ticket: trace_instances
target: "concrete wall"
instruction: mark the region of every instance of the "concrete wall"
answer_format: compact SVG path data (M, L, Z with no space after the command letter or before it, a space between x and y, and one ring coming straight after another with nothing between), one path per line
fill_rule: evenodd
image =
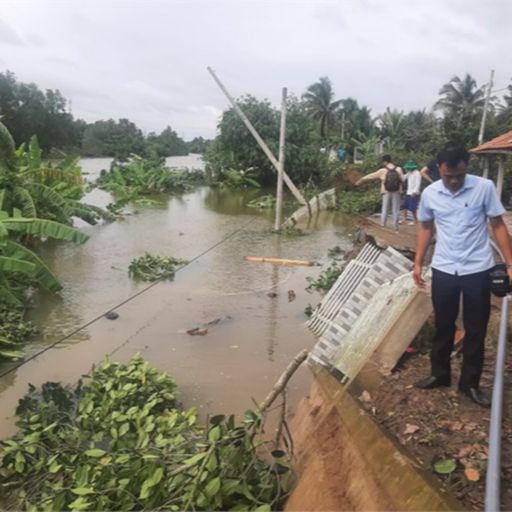
M434 481L421 471L360 407L357 401L349 393L344 391L336 380L323 370L317 370L310 395L301 402L292 424L292 432L294 440L298 481L286 507L287 511L380 510L461 510L459 503L453 498L443 495L435 486Z

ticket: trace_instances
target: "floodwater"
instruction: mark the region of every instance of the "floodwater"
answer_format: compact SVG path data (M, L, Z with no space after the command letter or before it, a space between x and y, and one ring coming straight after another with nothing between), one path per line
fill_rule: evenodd
M38 297L29 317L40 327L41 334L25 346L28 357L74 331L68 339L0 379L0 437L14 433L14 408L31 383L38 386L47 381L75 382L108 354L115 360L126 361L138 352L158 368L172 375L180 387L184 405L197 407L202 414L241 413L263 399L288 363L301 349L313 347L314 338L305 326L304 308L319 301L319 294L306 292L306 277L319 275L322 267L280 266L245 261L246 255L313 260L327 264L327 249L336 245L350 247L349 219L333 212L321 212L305 229L307 236L290 237L272 234L273 212L247 208L246 203L263 192L216 190L201 186L195 191L175 197L165 197L152 206L134 206L134 213L116 222L94 226L79 225L91 238L83 245L55 243L46 245L40 254L63 283L63 291L57 296L46 295ZM177 273L174 281L160 283L120 306L126 299L145 290L147 283L136 283L128 277L127 268L133 258L143 255L145 251L182 258L192 262ZM303 367L291 381L289 399L291 403L308 392L310 373ZM91 179L110 164L110 159L84 159L81 165ZM202 167L198 156L168 159L168 165ZM94 189L85 200L103 206L110 201L109 194ZM205 336L191 336L185 331L204 326L209 330ZM116 321L101 316L112 308L120 315ZM296 299L289 301L288 290L294 290ZM76 332L79 327L99 317L97 321ZM5 364L0 366L0 374L10 367Z

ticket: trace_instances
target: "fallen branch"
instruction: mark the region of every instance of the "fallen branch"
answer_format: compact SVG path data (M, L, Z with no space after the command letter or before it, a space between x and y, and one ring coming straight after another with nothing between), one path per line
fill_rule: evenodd
M260 412L265 412L272 404L279 395L285 388L289 380L302 363L305 361L308 355L308 351L304 349L291 361L263 402L259 406Z
M286 419L287 411L286 393L286 389L282 390L283 399L282 397L281 412L279 422L276 435L274 442L275 449L279 449L282 434L283 430L283 426Z
M288 259L265 257L245 256L244 259L248 261L259 262L263 262L275 264L286 265L314 266L316 262L308 260L302 260Z

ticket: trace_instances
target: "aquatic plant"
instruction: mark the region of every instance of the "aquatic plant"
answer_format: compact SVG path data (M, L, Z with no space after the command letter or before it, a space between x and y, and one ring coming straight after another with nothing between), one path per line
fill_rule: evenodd
M264 418L259 412L247 411L241 423L237 424L233 416L218 415L210 417L206 425L200 424L195 409L182 409L179 405L176 383L171 377L154 369L138 355L125 365L107 360L74 387L65 387L58 383L47 382L39 391L32 386L17 408L19 433L1 442L0 461L0 487L3 497L3 509L10 510L251 510L268 511L281 509L290 488L291 475L287 455L280 449L270 453L269 444L261 439ZM261 458L267 450L268 459Z
M160 279L173 279L176 268L177 267L187 262L181 259L168 256L163 256L153 255L146 252L144 256L132 260L129 266L129 275L135 279L146 281L154 281Z
M200 171L189 171L185 169L171 169L165 166L165 159L156 157L144 158L133 154L128 162L113 161L110 171L102 171L96 183L99 188L113 194L117 200L123 200L127 201L135 199L139 196L146 195L168 193L182 193L192 189L196 185L202 183L205 175Z
M23 310L20 308L7 308L4 306L0 306L0 359L16 360L23 357L24 353L20 346L26 339L35 334L37 330L31 322L23 321Z
M318 291L323 294L327 293L336 281L343 271L346 265L345 252L338 246L328 249L328 256L331 260L328 267L320 273L316 278L309 276L305 278L309 282L309 286L305 289L310 292L314 290Z
M266 209L275 208L276 200L275 196L269 195L264 195L250 201L247 206L251 208Z

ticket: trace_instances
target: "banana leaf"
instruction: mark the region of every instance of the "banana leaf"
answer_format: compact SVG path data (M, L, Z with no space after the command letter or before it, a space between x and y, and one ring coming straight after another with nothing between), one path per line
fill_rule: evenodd
M23 305L22 301L10 290L6 281L0 273L0 304L2 303L7 304L14 307L19 307Z
M17 203L21 208L22 216L28 218L37 218L37 210L35 204L31 195L29 191L22 187L16 187L14 190L14 195Z
M33 198L51 209L59 211L63 219L67 219L71 216L71 212L67 205L66 200L59 194L50 187L47 186L40 183L31 183L26 186Z
M35 271L33 276L37 281L40 286L52 292L56 292L61 291L62 287L57 278L44 263L34 252L20 244L11 240L7 240L4 245L3 252L12 258L28 261L35 266Z
M32 277L36 270L35 264L28 261L21 260L13 257L4 256L0 256L0 272L18 272Z
M115 216L106 210L96 206L74 200L68 200L68 207L71 211L73 216L80 218L91 225L95 225L100 218L110 222L111 221L115 220Z
M20 359L24 357L24 352L19 350L6 350L0 349L0 358L15 360Z
M59 240L72 241L76 243L83 243L87 241L89 236L76 229L54 221L38 219L16 218L2 218L0 214L0 239L2 236L2 227L9 231L14 231L36 236L41 237L46 237Z

